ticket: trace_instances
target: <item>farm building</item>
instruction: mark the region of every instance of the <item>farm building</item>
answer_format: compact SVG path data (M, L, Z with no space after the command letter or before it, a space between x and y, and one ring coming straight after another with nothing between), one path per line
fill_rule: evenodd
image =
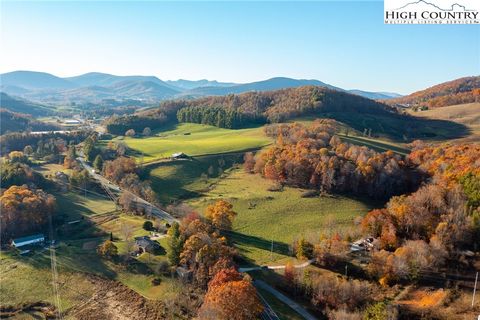
M71 125L80 124L81 122L79 120L75 119L68 119L63 122L66 124Z
M189 157L188 155L182 152L177 152L179 153L173 153L171 157L173 158L171 159L188 159Z
M33 235L25 237L14 239L11 244L17 248L22 247L27 245L38 244L42 244L45 240L45 238L43 234L35 234L37 235Z
M135 243L137 247L139 252L143 252L154 253L159 249L160 249L160 245L155 241L150 239L150 237L146 236L142 236L138 237L135 237Z

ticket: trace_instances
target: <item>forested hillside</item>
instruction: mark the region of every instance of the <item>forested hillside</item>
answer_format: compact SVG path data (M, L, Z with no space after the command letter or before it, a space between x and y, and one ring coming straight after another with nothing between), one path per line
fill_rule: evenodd
M242 128L267 123L287 122L293 119L304 118L328 118L337 120L358 131L373 137L381 136L400 141L411 141L418 138L439 139L446 139L464 136L468 133L465 126L445 120L437 120L423 119L399 113L388 105L344 92L337 91L322 87L307 86L264 92L251 92L235 95L215 96L189 100L174 100L162 102L159 107L140 112L132 116L109 119L106 123L108 131L115 134L124 134L128 129L141 130L147 126L154 130L163 127L168 123L178 122L190 122L213 125L225 128Z
M388 100L384 101L389 104L407 104L420 107L435 108L453 105L476 102L480 99L480 76L475 76L473 77L466 77L443 83L433 86L424 90L419 91L403 97Z
M52 124L48 124L40 121L33 120L29 115L17 113L4 109L0 109L0 134L3 134L7 132L25 131L29 130L34 131L40 131L57 130L60 128Z
M54 113L54 110L42 105L34 103L30 101L12 97L0 91L0 107L15 112L33 115L36 116L42 116L52 114Z

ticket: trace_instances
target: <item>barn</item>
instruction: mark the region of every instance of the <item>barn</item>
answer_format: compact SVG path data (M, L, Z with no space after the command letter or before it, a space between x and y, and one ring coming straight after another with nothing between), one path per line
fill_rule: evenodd
M44 243L45 239L44 235L42 234L36 234L30 236L14 239L11 244L17 248L18 248L29 245L42 244Z

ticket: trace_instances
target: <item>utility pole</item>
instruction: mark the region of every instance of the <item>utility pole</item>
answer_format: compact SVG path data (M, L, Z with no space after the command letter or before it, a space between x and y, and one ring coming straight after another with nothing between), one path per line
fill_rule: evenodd
M273 249L274 243L272 238L271 245L271 261L273 261Z
M477 270L476 274L474 288L472 298L472 308L474 305L475 299L476 289L477 285L478 277L479 272Z

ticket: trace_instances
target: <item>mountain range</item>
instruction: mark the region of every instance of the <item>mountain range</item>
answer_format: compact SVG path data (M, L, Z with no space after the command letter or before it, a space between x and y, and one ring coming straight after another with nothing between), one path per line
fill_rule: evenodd
M163 81L154 76L120 76L103 73L94 72L72 77L58 77L49 73L28 71L16 71L0 74L0 91L37 102L50 104L93 103L108 99L121 100L134 100L155 102L161 100L180 98L194 98L208 96L235 94L251 91L266 91L287 88L292 88L309 85L325 87L336 90L348 92L372 99L388 99L401 96L395 93L375 92L370 92L358 90L345 90L317 80L294 79L283 77L277 77L261 81L241 84L213 81L203 79L195 81L182 79L174 81Z

